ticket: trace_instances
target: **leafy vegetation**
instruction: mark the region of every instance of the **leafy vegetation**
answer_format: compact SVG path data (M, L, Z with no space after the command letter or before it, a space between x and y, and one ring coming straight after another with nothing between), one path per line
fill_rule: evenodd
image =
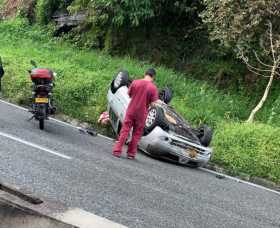
M249 0L245 1L225 0L204 0L207 9L202 13L202 17L210 32L210 38L219 42L223 47L230 48L230 52L238 47L244 49L245 51L249 51L253 49L258 49L260 43L266 45L267 36L266 35L268 21L271 21L274 28L275 36L279 35L280 29L279 25L280 17L279 6L280 8L280 2L278 1Z
M36 3L36 12L37 22L38 22L45 25L49 23L51 21L52 17L52 16L55 12L56 11L60 9L64 9L68 6L70 5L73 0L37 0Z
M202 7L201 1L172 1L152 0L130 1L123 1L107 0L109 1L97 0L93 1L87 0L74 0L70 8L72 12L76 12L80 10L85 10L88 12L89 18L88 18L93 24L98 25L116 26L121 27L124 25L129 26L138 26L150 21L155 18L159 18L162 20L166 20L173 16L177 23L180 19L187 18L194 20L197 19L197 13ZM191 17L196 16L196 19Z
M224 167L233 174L237 174L241 172L254 176L270 179L280 183L280 155L279 151L280 145L280 133L279 128L261 124L230 123L221 123L215 135L214 145L215 151L212 161Z
M192 43L201 44L205 43L205 36L204 32L198 33L202 29L199 14L203 8L201 1L172 1L152 0L130 1L119 1L111 0L107 1L99 0L92 1L86 0L75 0L68 8L72 14L80 11L85 12L87 16L85 22L75 29L68 35L76 44L92 48L99 48L105 50L110 54L125 55L129 54L131 56L137 57L141 59L182 69L189 56L189 53L194 51Z
M71 116L88 122L95 123L98 116L101 112L106 109L106 92L112 78L119 70L124 68L128 70L133 78L142 76L144 71L150 65L142 62L137 62L129 58L112 58L107 55L102 53L76 49L59 39L55 40L51 40L49 30L42 30L35 26L32 27L18 19L16 22L4 22L0 24L1 31L0 38L1 43L6 45L0 46L0 51L7 69L7 75L5 79L5 95L18 98L20 102L26 101L30 95L29 80L26 70L30 68L29 63L31 59L36 60L41 66L45 66L53 69L58 73L55 92L55 96L60 110ZM220 121L226 119L241 119L248 115L247 111L248 101L246 97L230 96L211 88L207 83L192 80L183 75L161 67L157 67L158 71L157 83L160 88L169 85L173 90L175 95L173 103L186 118L197 124L204 122L214 126ZM235 109L240 106L240 110Z
M87 0L77 0L71 5L71 10L74 11L86 9L89 15L89 19L94 25L99 26L113 25L118 26L123 26L124 24L128 25L137 26L141 23L150 18L154 16L154 13L152 7L152 3L150 0L134 1L123 1L121 2L113 0L106 1L100 0L93 1Z

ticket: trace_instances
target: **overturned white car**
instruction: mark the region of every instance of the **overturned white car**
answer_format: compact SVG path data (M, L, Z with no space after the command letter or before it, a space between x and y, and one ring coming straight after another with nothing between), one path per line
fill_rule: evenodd
M213 130L205 125L197 129L192 128L188 122L178 114L175 111L169 104L172 95L167 88L160 93L161 100L157 101L155 106L150 107L143 135L139 144L139 149L154 156L157 156L175 161L181 164L197 167L202 166L208 162L212 154L212 150L209 146L212 139ZM107 95L108 103L108 110L112 126L114 130L118 135L125 117L126 110L130 101L128 94L128 89L131 82L128 78L123 76L123 74L118 74L112 82Z

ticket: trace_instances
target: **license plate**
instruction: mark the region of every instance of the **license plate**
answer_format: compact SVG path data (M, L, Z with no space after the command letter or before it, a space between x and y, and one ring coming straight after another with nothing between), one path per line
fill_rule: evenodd
M49 99L47 98L35 98L35 103L48 103L49 101Z
M197 152L195 149L189 149L188 151L187 149L188 155L189 153L190 158L196 158L198 153Z

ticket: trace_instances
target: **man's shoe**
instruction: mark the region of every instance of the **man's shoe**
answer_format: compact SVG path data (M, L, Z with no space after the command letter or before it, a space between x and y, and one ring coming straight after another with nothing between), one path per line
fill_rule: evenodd
M118 158L122 157L121 156L120 154L113 153L113 157L114 156Z
M129 155L128 154L127 159L131 160L135 160L135 156L131 156Z

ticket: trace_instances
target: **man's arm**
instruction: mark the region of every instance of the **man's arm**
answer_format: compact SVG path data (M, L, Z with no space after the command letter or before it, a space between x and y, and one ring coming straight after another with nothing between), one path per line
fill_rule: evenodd
M128 93L129 97L131 97L133 92L134 83L132 82L130 86L129 85Z
M159 96L157 87L155 85L153 89L152 88L152 93L150 106L155 106L156 102L159 100Z

